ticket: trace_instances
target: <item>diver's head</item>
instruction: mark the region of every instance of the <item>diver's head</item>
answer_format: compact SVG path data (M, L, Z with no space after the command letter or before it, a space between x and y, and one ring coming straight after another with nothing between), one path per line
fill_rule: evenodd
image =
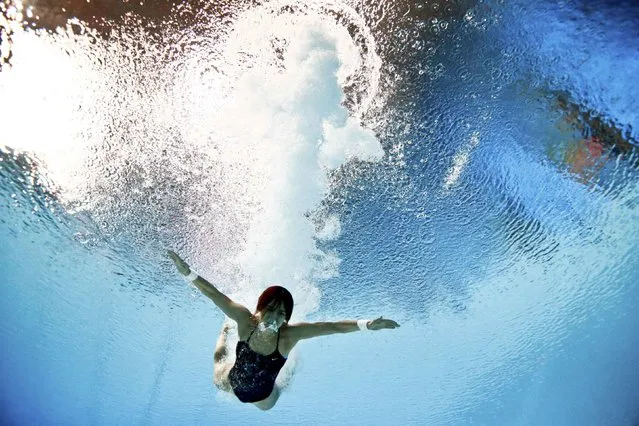
M268 329L277 330L285 323L289 321L292 314L294 304L292 296L288 290L280 286L271 286L264 291L259 297L256 309L256 316L261 326Z

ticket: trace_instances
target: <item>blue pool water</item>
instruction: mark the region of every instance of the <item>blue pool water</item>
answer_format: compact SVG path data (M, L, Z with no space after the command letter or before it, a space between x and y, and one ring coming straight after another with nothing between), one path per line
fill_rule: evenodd
M24 29L30 5L2 2L3 41L0 80L2 135L0 142L1 420L3 424L408 424L635 425L639 420L639 268L639 167L635 76L639 74L639 8L628 2L518 2L387 3L271 2L228 10L203 9L194 22L180 26L177 10L159 31L134 15L99 25L75 20L56 32ZM169 248L180 252L200 274L252 310L260 291L274 281L290 288L297 303L292 321L327 321L385 316L401 323L400 329L323 337L298 344L279 379L287 387L273 411L262 412L218 391L212 384L213 351L224 317L211 302L181 280L164 253Z

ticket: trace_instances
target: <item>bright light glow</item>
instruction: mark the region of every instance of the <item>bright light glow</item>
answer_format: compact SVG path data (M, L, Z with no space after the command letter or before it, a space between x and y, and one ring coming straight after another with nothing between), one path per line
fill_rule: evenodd
M470 155L479 142L479 135L476 131L471 137L469 142L459 151L457 153L453 159L453 163L449 169L444 180L444 189L447 190L456 185L461 175L469 160Z

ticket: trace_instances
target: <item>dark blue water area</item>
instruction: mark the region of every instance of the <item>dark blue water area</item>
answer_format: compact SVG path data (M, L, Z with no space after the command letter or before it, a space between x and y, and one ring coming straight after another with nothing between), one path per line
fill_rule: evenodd
M512 24L504 29L503 38L522 50L520 71L529 74L533 86L554 90L569 91L574 101L594 110L624 130L628 137L638 141L638 128L639 114L633 100L639 96L639 89L636 84L636 76L639 71L639 5L635 2L589 2L581 1L528 3L523 1L513 3L507 10L507 18Z
M383 141L387 147L402 141L405 162L400 179L388 179L383 169L349 194L340 240L328 246L337 250L341 258L340 277L321 284L325 300L340 312L375 313L397 316L410 324L427 323L430 313L446 307L462 315L482 279L523 259L524 263L541 266L568 255L562 251L566 245L587 248L599 244L606 233L604 216L617 205L634 208L637 196L622 197L639 179L636 163L626 157L617 157L604 166L597 181L586 183L570 173L555 153L585 135L563 126L567 112L557 107L557 98L566 94L583 110L593 112L612 127L619 128L630 143L636 143L639 118L634 104L638 94L634 81L639 72L639 56L633 56L637 46L636 5L603 3L591 4L509 3L509 8L491 7L478 11L474 18L485 23L478 27L461 26L443 38L434 56L428 58L429 68L442 70L436 80L426 74L412 87L411 101L397 107L397 117L411 117L398 123L398 135ZM541 343L512 361L512 371L522 371L521 364L534 365L528 373L514 375L501 389L499 400L476 408L465 421L480 424L635 424L639 416L639 377L634 366L639 359L639 339L634 331L637 291L628 290L629 298L590 314L570 331L558 350ZM446 191L441 188L455 155L466 147L474 134L479 138L456 185ZM621 280L601 283L603 293L608 286L635 289L639 276L632 260L619 259L621 270L611 271ZM632 216L619 222L619 227L632 226ZM556 280L570 280L569 276L555 276ZM359 302L365 293L369 304Z
M362 191L353 191L338 248L342 261L342 278L323 286L329 294L337 291L346 306L355 302L354 282L368 283L381 300L399 304L417 312L428 311L428 302L441 296L462 310L466 285L481 277L491 261L508 249L511 256L528 256L533 262L551 258L557 247L556 234L582 230L574 235L586 244L598 237L593 220L611 199L611 192L628 184L605 178L606 170L615 168L613 162L605 167L597 191L573 179L551 155L550 149L560 149L578 135L560 128L567 114L556 106L558 95L569 93L574 103L595 111L610 123L623 129L631 141L639 120L636 114L634 75L639 75L639 58L628 57L638 39L630 32L626 38L618 38L619 31L628 32L636 22L624 18L609 31L589 31L599 20L619 15L619 10L607 11L603 3L594 17L574 4L515 3L505 8L492 3L476 8L472 16L477 25L462 23L443 35L433 56L426 60L431 70L439 70L435 79L431 73L416 78L410 102L397 105L396 115L403 118L396 127L411 129L382 143L403 143L405 164L401 180L378 177L366 182ZM469 153L469 160L456 186L446 192L441 186L457 152L463 150L475 133L480 142ZM627 165L629 181L637 178L636 170ZM625 67L620 71L616 59L622 58ZM626 4L631 17L637 7Z

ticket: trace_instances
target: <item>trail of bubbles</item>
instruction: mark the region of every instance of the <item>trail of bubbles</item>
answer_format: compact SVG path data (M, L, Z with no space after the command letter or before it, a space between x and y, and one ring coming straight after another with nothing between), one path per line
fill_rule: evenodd
M12 40L12 67L0 73L0 89L4 95L0 114L6 121L4 144L37 158L40 171L54 183L57 195L69 211L98 224L103 237L126 238L155 262L162 247L177 247L206 276L251 306L263 286L275 281L289 286L298 300L295 316L302 317L318 308L317 282L337 274L338 256L319 250L315 240L334 238L339 234L339 220L336 216L312 214L331 189L326 174L352 160L377 161L384 154L372 131L364 129L358 120L368 112L377 94L380 64L371 35L357 13L342 4L329 2L308 3L274 2L238 12L231 25L212 23L210 29L165 34L166 45L157 42L163 38L134 26L113 29L107 42L77 20L53 34L14 26Z

